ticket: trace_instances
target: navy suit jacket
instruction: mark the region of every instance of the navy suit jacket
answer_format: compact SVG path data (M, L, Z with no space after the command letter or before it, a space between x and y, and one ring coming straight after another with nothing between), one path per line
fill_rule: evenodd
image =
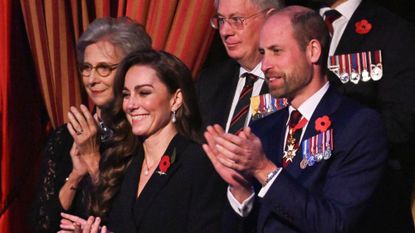
M382 7L367 0L363 0L353 14L345 29L334 54L347 54L367 51L382 50L383 76L379 81L360 82L356 85L352 83L342 84L339 79L330 71L329 79L332 85L342 94L350 97L365 105L375 109L380 113L387 132L390 157L395 165L389 168L384 179L382 190L377 198L377 211L385 216L376 216L372 221L371 232L415 232L410 210L411 194L415 178L415 157L413 151L413 146L415 142L415 61L415 29L413 25ZM365 18L372 25L372 29L366 34L361 35L355 32L355 24Z
M299 165L302 158L302 151L298 151L296 156L288 167L283 169L263 198L257 198L255 210L246 218L241 218L228 208L224 220L237 225L226 228L234 232L252 232L254 227L250 218L256 218L256 232L272 233L277 232L317 232L321 233L352 232L359 228L360 221L368 215L367 208L374 193L382 174L387 156L386 136L379 115L372 110L363 107L346 98L340 96L330 87L311 116L302 141L318 134L314 127L316 119L325 115L330 118L334 136L334 146L331 158L319 162L302 170ZM278 166L282 166L283 145L288 115L288 107L269 116L252 123L252 130L261 140L265 154ZM259 216L255 216L257 210Z
M336 88L341 94L348 96L365 105L375 109L380 113L386 129L392 156L400 160L402 166L407 166L409 171L414 169L415 163L412 146L415 141L415 63L414 55L415 53L415 29L413 25L382 7L374 4L367 0L363 0L353 14L344 31L334 54L347 54L368 51L382 50L383 76L379 81L371 80L367 82L360 81L357 85L350 82L342 84L337 76L331 72L329 74L329 80L332 86ZM372 29L366 34L357 34L355 24L365 18L372 25Z
M225 128L229 115L230 110L237 86L239 77L240 66L234 59L229 59L221 63L217 64L211 67L203 69L196 82L196 89L198 97L200 110L202 118L202 130L205 130L206 126L214 124L218 124ZM268 87L264 82L260 93L263 94L268 92Z

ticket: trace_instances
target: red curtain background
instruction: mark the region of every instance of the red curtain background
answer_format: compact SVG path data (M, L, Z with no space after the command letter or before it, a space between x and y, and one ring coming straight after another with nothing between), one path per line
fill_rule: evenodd
M208 24L214 9L212 0L63 0L0 0L0 62L0 109L1 123L0 200L0 215L0 233L9 233L32 232L29 226L27 216L30 210L30 204L35 194L36 182L41 156L41 150L45 143L47 126L55 127L64 123L69 106L87 102L81 95L82 89L76 69L75 46L77 39L89 23L99 16L128 16L143 24L153 39L153 47L171 52L183 60L196 76L204 61L213 38L214 32Z
M0 197L1 203L0 208L3 209L6 203L6 197L10 190L9 173L10 175L8 164L9 164L8 147L8 132L7 111L8 105L7 101L9 81L10 71L9 67L10 57L10 37L11 15L11 3L7 0L0 0L0 30L3 34L0 38L0 97L1 135L1 151L2 149L0 171L1 175L0 184ZM9 213L5 212L0 220L0 232L7 232L7 222L9 222Z

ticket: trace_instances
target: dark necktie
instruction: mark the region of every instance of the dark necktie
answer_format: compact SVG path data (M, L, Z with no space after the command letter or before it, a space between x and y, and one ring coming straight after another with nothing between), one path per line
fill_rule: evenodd
M331 37L333 36L333 31L334 31L332 23L342 15L336 10L332 9L333 10L329 10L324 13L325 17L324 20L327 26Z
M301 137L302 129L307 122L307 121L304 117L301 121L302 116L300 112L296 110L295 110L291 112L288 124L288 131L289 129L287 136L285 149L283 159L283 167L286 167L292 160L296 154L297 151L299 147L299 142Z
M245 84L240 94L237 105L236 105L233 116L231 120L228 132L230 133L237 134L244 127L248 112L249 112L250 100L252 93L254 83L258 78L258 77L250 73L245 73L241 76L245 78Z

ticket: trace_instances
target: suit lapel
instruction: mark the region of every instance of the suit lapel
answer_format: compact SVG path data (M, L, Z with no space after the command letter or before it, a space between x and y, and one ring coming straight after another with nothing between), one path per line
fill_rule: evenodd
M261 88L260 92L260 96L261 95L269 93L269 89L267 83L264 81Z
M282 121L279 122L278 127L280 130L276 131L277 137L276 143L277 149L276 147L277 155L274 157L276 157L276 161L272 161L278 165L279 166L282 167L282 163L284 151L284 146L285 134L287 129L286 124L288 120L289 114L288 107L282 110L281 109L283 115L282 117Z
M126 224L126 228L134 229L134 222L132 218L133 214L133 207L136 199L137 187L137 183L141 170L141 166L143 159L143 153L139 152L138 156L134 156L128 168L127 169L121 185L120 190L116 196L114 200L113 206L110 213L110 219L111 224L115 225L122 224Z
M181 165L180 160L180 155L184 150L187 146L189 142L183 137L177 134L170 143L163 156L166 155L170 158L170 165L165 173L166 174L160 174L160 165L152 175L150 179L142 191L140 195L137 199L135 205L136 205L134 214L135 216L137 226L139 226L148 209L151 208L153 201L157 199L158 196L163 189L168 183L168 182L175 174L178 169ZM138 182L137 182L136 188L134 192L136 195L138 186ZM139 177L138 175L136 181L138 181Z
M342 54L349 53L362 52L362 47L367 36L356 33L355 24L363 19L367 19L369 22L373 22L372 18L373 16L373 12L370 7L366 1L362 1L352 16L348 23L336 49L335 54Z
M216 109L214 112L213 122L218 123L225 128L229 114L233 99L236 89L239 78L239 64L235 62L230 64L228 68L225 69L228 71L224 73L223 77L221 77L222 81L219 88L217 88L218 92L216 93L217 95L213 104ZM232 91L226 91L230 89Z

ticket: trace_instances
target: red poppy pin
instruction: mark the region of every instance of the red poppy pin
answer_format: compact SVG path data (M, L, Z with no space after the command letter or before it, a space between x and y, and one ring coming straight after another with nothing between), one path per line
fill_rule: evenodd
M361 34L365 34L369 33L372 28L372 24L367 21L366 19L362 19L361 21L357 22L356 21L355 28L356 33Z
M167 170L168 170L171 165L175 160L176 154L176 150L175 148L171 157L167 155L162 156L162 157L159 164L159 171L156 172L160 175L166 175Z
M315 127L316 131L323 132L327 131L327 129L331 126L331 122L329 117L326 115L323 116L318 118L317 118L315 122Z

